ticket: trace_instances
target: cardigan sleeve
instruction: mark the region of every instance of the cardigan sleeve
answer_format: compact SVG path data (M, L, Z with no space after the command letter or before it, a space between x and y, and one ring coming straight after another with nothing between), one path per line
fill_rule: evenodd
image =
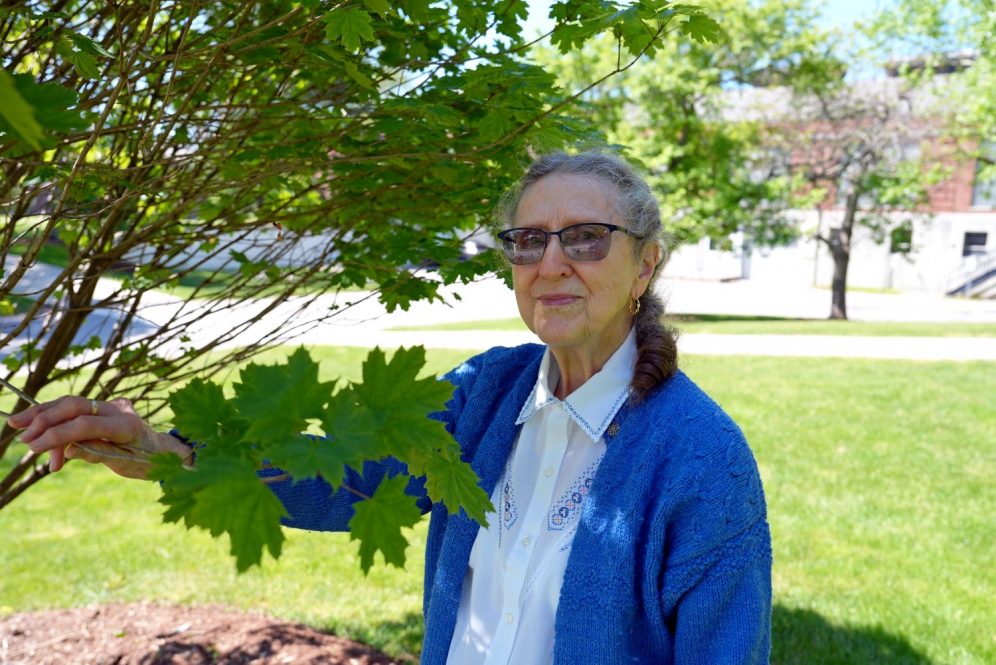
M684 485L688 495L671 516L669 554L662 576L661 602L663 610L673 628L674 662L685 664L760 664L768 662L770 646L771 589L771 544L761 481L754 459L740 430L731 423L715 435L725 443L698 457L702 465L692 471Z
M362 499L357 494L341 487L334 493L330 484L322 476L297 481L287 479L269 484L270 488L281 501L290 517L281 519L281 524L294 528L322 531L347 531L349 521L354 513L353 505ZM386 458L382 460L365 462L361 472L350 467L346 469L342 484L370 497L385 477L393 477L401 473L407 473L407 466L393 458ZM424 478L412 478L408 481L405 492L414 497L423 514L431 510L431 503L426 492ZM276 467L259 471L260 477L282 475L282 471Z
M768 663L770 650L771 568L770 538L767 523L761 520L746 531L702 558L677 566L666 574L690 579L691 585L677 604L675 616L674 648L675 662L685 664L759 665Z

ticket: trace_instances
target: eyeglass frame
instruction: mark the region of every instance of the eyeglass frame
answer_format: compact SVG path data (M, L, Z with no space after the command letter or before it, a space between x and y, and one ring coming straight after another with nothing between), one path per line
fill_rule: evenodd
M530 265L541 262L549 245L550 236L557 236L561 249L570 260L584 262L593 262L602 260L606 257L611 246L611 232L620 231L638 240L642 239L640 235L627 228L619 225L603 222L583 222L565 227L556 232L534 227L516 227L499 232L495 235L502 243L502 249L507 259L515 265ZM564 244L560 234L582 226L594 226L608 228L610 237L609 246L604 255L596 259L573 258L568 252L568 248ZM506 237L516 231L530 231L542 233L544 237L543 251L535 261L516 263L509 254L506 245Z

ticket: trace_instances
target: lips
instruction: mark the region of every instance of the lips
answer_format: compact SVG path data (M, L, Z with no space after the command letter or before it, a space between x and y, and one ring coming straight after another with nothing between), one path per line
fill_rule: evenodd
M569 305L580 300L579 296L568 294L563 294L557 293L540 296L537 298L542 305L553 307Z

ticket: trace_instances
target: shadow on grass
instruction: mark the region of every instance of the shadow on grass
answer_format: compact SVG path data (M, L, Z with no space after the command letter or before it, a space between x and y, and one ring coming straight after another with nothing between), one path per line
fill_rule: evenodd
M669 322L677 324L684 323L732 322L757 322L761 321L798 322L808 322L817 321L822 322L827 319L821 319L748 315L718 314L706 314L685 313L681 314L670 314L666 317Z
M772 647L771 664L776 665L848 665L862 663L881 665L930 665L931 660L911 646L905 638L888 632L879 627L862 627L833 625L817 613L810 610L789 608L775 605L772 618Z
M816 612L775 605L772 618L772 665L848 665L863 664L886 665L931 665L931 660L911 646L906 639L877 627L858 627L833 625ZM420 653L424 627L420 613L408 613L399 621L387 622L367 627L356 637L365 643L372 643L389 652L405 654L414 660L414 654Z
M424 625L422 613L409 612L398 620L366 625L350 625L347 631L352 638L365 644L374 645L379 649L393 655L400 663L417 663L424 636Z

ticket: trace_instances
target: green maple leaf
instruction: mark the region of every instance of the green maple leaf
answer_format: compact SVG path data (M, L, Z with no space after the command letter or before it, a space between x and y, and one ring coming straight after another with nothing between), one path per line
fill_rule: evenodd
M174 424L178 431L186 437L202 443L221 444L229 443L238 438L244 426L238 422L234 405L227 399L221 386L198 379L194 379L184 387L172 392L169 396L170 407L174 414Z
M509 113L505 110L494 109L488 112L478 125L480 140L484 142L492 142L501 138L511 131L515 126Z
M655 31L643 21L637 8L633 7L625 11L615 29L615 33L620 37L628 52L635 56L640 55L646 48L646 54L652 57L656 49L654 43Z
M463 508L469 517L483 526L487 526L486 513L494 512L494 508L487 494L479 485L479 479L470 466L459 459L446 454L438 454L427 457L424 462L427 492L434 503L442 501L451 515Z
M185 467L179 456L172 454L156 454L150 460L152 465L147 476L149 480L160 482L163 494L158 501L168 507L163 516L164 522L175 523L183 520L192 508L194 503L194 494L200 486L199 481L193 481L193 477Z
M373 563L374 555L378 550L382 552L385 562L403 568L405 561L405 552L408 542L401 532L401 528L413 526L421 519L421 512L415 502L415 498L404 493L410 476L399 475L392 478L385 478L380 484L372 497L354 504L355 513L349 522L350 540L360 540L360 564L364 574L368 573Z
M363 463L370 459L377 459L385 455L371 455L370 440L355 437L339 438L298 435L284 440L266 454L273 465L289 473L294 480L298 480L321 475L335 491L342 483L346 466L362 471Z
M360 9L350 8L352 9L334 9L325 16L324 20L326 24L325 32L328 39L333 42L338 41L346 48L353 51L359 50L363 41L374 42L375 38L372 26L372 20L369 13Z
M234 386L236 395L232 402L249 424L243 439L266 445L270 442L279 441L305 429L309 419L318 419L323 415L326 403L330 397L334 384L318 382L318 365L303 348L299 348L291 355L286 364L267 365L251 364L242 370L239 383Z
M55 49L57 53L74 66L77 72L81 77L90 79L97 78L100 72L94 53L79 49L74 49L69 40L63 38L55 42Z
M349 77L360 86L366 89L373 91L377 90L376 86L372 80L355 65L349 62L345 62L343 65L344 69Z
M160 501L168 507L163 519L168 522L183 521L187 528L199 527L207 530L214 538L226 533L229 537L231 554L235 557L237 570L243 572L253 565L260 565L264 547L276 558L280 556L284 539L279 520L288 516L279 499L258 479L254 464L250 461L229 457L201 457L193 471L185 469L176 455L156 455L154 459L150 479L163 481L163 495Z
M322 419L322 426L329 438L329 448L322 451L319 469L323 476L334 488L341 484L345 465L360 470L364 461L380 459L391 453L390 441L384 431L385 414L376 412L358 401L352 386L337 393L331 401Z
M380 348L372 349L363 365L363 383L352 387L359 404L368 407L373 415L381 414L381 423L371 421L369 435L373 440L379 437L380 442L369 446L380 454L391 454L408 465L413 475L425 475L430 498L443 502L452 514L462 506L473 519L485 523L485 513L492 508L487 495L478 485L479 479L469 465L460 459L458 446L440 422L428 418L426 414L443 408L453 389L451 384L429 377L418 379L418 375L424 365L425 353L423 347L417 347L398 349L389 363ZM349 417L344 413L325 420L326 427L335 426L338 418Z
M53 83L35 84L30 75L14 75L15 86L26 102L34 108L35 117L37 121L43 128L54 131L66 131L85 128L88 123L81 115L80 111L70 108L77 104L78 97L75 91Z
M260 565L264 546L275 559L280 556L284 538L280 524L280 519L288 516L280 500L262 483L253 471L251 476L233 478L225 482L214 483L199 492L190 513L192 522L207 529L214 538L226 532L230 540L230 552L236 559L237 571L243 572L253 565Z
M418 376L425 363L425 349L419 346L408 348L399 348L388 363L383 351L377 347L369 353L362 367L362 383L352 386L359 400L373 410L398 415L425 416L432 411L441 409L452 394L453 388L451 384L439 381L431 376L418 380Z
M690 37L701 44L712 43L718 43L726 39L726 34L717 22L710 17L700 14L693 14L679 26L682 33Z
M107 58L113 57L113 55L97 43L88 37L80 34L71 32L69 36L75 46L80 50L95 56L101 56Z
M387 16L390 11L391 6L388 0L364 0L364 4L372 11L380 15L382 18Z
M4 70L0 69L0 98L4 98L4 103L0 105L0 117L3 121L0 125L0 131L9 128L11 132L36 149L40 148L40 142L43 137L42 129L35 117L34 109L21 95L15 85L14 78Z

